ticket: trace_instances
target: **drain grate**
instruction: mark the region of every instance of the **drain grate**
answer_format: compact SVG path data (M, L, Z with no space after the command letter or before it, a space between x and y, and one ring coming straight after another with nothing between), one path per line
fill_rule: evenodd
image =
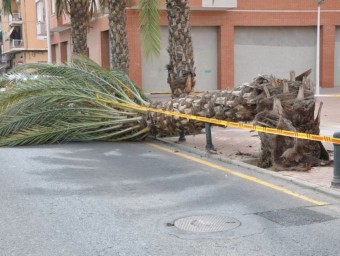
M316 223L320 223L337 219L328 215L304 208L293 208L291 209L284 209L272 211L257 213L257 215L279 224L283 226L293 226L310 225Z
M182 230L201 233L208 232L218 232L230 230L240 226L240 221L230 217L224 216L205 215L201 216L191 216L178 219L174 222L174 226Z

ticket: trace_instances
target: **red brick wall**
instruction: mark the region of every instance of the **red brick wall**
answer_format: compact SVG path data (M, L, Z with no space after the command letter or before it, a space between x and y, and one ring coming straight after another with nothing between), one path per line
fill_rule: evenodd
M316 26L317 18L317 5L316 0L238 0L238 8L225 11L192 11L191 22L191 26L217 26L219 31L218 36L219 40L218 45L218 81L220 89L234 86L234 28L237 26ZM335 30L336 25L340 25L340 13L334 10L340 10L340 1L336 0L328 0L322 5L321 20L322 29L321 52L321 87L332 87L334 82L334 74ZM141 62L142 58L141 49L141 41L138 28L138 14L136 10L128 10L128 28L130 55L130 76L140 85L142 81L141 71L142 67ZM166 11L162 11L161 25L167 25ZM201 0L188 0L193 7L201 6Z
M142 51L141 42L141 37L139 31L138 12L135 10L128 10L127 13L127 23L128 37L130 64L129 76L139 85L143 84L142 83L142 54L141 49Z
M333 87L334 85L334 68L335 46L335 26L333 25L325 25L322 27L321 34L321 51L320 55L321 60L320 67L320 84L324 87Z
M235 27L240 26L311 26L316 27L317 15L317 5L316 0L238 0L238 8L222 11L194 10L191 16L191 26L218 26L218 82L220 89L234 86L234 33ZM340 0L327 0L322 4L321 21L321 87L332 87L334 82L334 72L335 34L336 26L340 26ZM142 63L141 40L139 30L138 11L130 8L127 12L128 35L130 55L130 77L140 85L142 82ZM99 33L108 29L108 23L97 19L90 31L88 40L92 40L91 37L99 42L101 35ZM52 44L57 44L70 40L69 30L59 34L55 33L52 37ZM66 50L67 44L60 44L58 56L63 61L67 61ZM202 6L202 0L189 0L190 5L196 8ZM94 55L103 55L107 45L102 45L101 49L92 50L91 45L90 50L95 51ZM104 60L105 56L97 56L96 61L104 66L107 66L107 59ZM162 11L161 25L167 25L166 11ZM135 0L131 6L135 5L137 1Z
M238 0L238 9L262 10L315 10L317 7L317 0ZM327 9L340 9L340 1L336 0L327 0L322 4L322 8Z
M56 54L57 44L53 44L51 47L51 61L52 63L56 63Z
M67 50L67 43L69 42L61 42L60 45L60 62L62 63L66 63L68 61Z
M105 68L110 69L110 54L109 37L109 31L102 31L100 34L101 39L100 37L101 49L100 47L101 53L101 66Z

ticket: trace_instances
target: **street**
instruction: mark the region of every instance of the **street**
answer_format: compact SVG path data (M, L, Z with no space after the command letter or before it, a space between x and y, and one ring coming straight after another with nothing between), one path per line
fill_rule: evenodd
M0 255L8 256L73 255L91 256L108 255L177 255L253 255L295 255L339 255L340 245L340 209L339 200L254 171L183 152L157 142L153 141L137 143L73 143L62 145L49 145L8 148L0 148L0 193L1 197L0 212Z

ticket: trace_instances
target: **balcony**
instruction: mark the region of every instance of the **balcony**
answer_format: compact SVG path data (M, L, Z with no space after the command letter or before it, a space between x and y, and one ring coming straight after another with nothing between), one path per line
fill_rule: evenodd
M36 25L37 31L37 36L46 36L47 34L46 30L46 26L45 22L40 22L36 24L37 26Z
M13 50L22 50L24 47L24 41L21 39L11 39L10 42L10 49Z
M193 10L199 10L203 11L208 10L225 11L225 10L237 8L237 0L189 0L190 9ZM138 9L138 1L136 0L130 0L129 3L128 8L131 9ZM161 5L158 7L162 10L166 9L165 1L163 1Z
M15 25L19 25L22 24L22 17L20 12L13 12L12 15L9 15L9 25L11 26Z
M191 2L191 9L204 10L225 10L235 8L237 8L237 0L195 0L197 1L193 0Z
M202 7L219 8L236 8L237 6L237 0L202 0Z

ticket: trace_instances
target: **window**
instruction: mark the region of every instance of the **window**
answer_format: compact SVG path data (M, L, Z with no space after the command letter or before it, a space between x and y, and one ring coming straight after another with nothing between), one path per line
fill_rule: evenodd
M38 0L40 1L36 1L36 13L37 23L44 23L45 21L45 16L44 5L43 0Z
M52 1L51 6L51 10L52 14L55 14L56 12L56 0L52 0L51 3Z

